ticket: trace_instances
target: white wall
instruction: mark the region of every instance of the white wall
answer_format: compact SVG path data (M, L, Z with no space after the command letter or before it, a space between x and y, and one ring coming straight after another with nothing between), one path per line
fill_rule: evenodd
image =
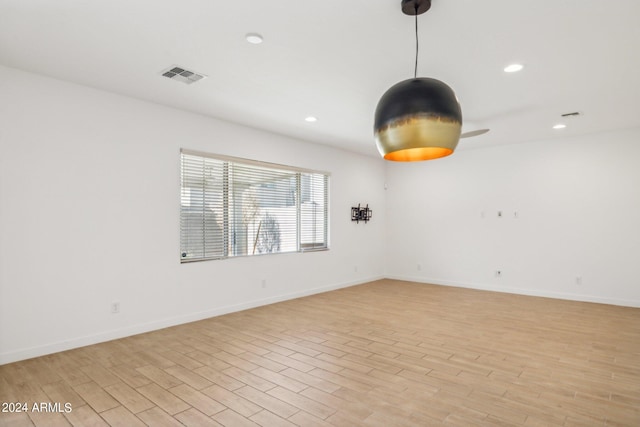
M384 164L381 160L280 136L149 103L6 68L0 67L0 276L0 364L285 299L377 279L383 276L384 198ZM327 171L331 173L330 207L331 251L251 257L180 265L179 260L179 153L180 147ZM350 222L350 206L368 202L375 212L375 220L365 225ZM110 314L110 303L119 300L122 311L116 315Z
M296 140L141 101L0 67L0 326L0 364L281 300L385 277L537 295L640 306L640 167L640 129L459 152L449 158L417 164L398 164ZM252 257L180 265L179 259L179 151L180 147L322 170L331 171L331 251ZM351 205L368 202L375 213L371 223L357 225L349 220ZM109 310L112 301L121 303L121 313L113 316Z
M593 135L472 150L461 150L449 158L414 164L387 164L387 220L388 225L386 277L442 284L640 307L640 128ZM502 270L501 278L495 277L495 270ZM505 215L501 218L496 217L499 210Z

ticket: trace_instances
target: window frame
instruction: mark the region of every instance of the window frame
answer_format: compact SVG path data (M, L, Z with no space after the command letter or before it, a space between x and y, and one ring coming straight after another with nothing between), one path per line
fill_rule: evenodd
M330 188L331 174L328 172L231 156L216 154L182 148L180 148L180 262L185 263L243 257L292 253L300 253L330 250L330 205ZM233 189L234 183L231 170L238 167L255 168L254 172L262 169L274 172L288 172L295 176L295 250L281 250L263 253L250 253L237 253L238 248L232 240L239 224L230 218L231 207L230 201L233 197L237 197ZM203 162L210 159L221 163L223 185L218 193L222 201L222 215L220 227L222 238L220 242L222 249L220 254L213 256L207 255L206 247L208 243L205 219L207 214L205 205L206 191L204 165L202 176L203 182L201 214L196 208L195 213L202 215L202 256L186 257L185 247L182 242L189 238L184 235L190 230L185 224L187 216L184 203L186 190L192 191L196 186L185 186L185 155L203 158ZM322 219L319 228L314 219L312 226L303 217L301 184L304 175L308 175L309 194L318 194L322 202ZM322 237L319 241L308 242L303 243L303 227L313 227L313 237L320 228ZM289 229L288 237L293 237ZM265 178L269 174L265 171Z

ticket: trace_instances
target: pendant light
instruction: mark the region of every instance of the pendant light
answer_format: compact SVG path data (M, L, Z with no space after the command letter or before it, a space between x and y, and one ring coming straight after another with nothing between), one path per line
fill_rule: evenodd
M402 10L406 15L415 16L416 54L414 78L402 81L391 87L381 98L375 111L374 131L377 148L384 159L394 161L416 161L429 160L447 156L453 153L460 138L462 122L461 108L453 90L443 82L430 78L417 78L418 42L418 31L417 16L427 11L431 6L431 0L402 0Z

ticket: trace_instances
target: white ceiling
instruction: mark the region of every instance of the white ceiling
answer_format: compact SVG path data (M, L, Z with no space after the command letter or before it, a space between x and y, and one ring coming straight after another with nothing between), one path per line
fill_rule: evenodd
M172 0L0 0L0 64L283 134L377 156L373 139L373 116L379 98L394 83L412 77L415 48L413 18L400 13L400 0ZM431 11L419 17L420 49L418 76L440 78L454 89L461 103L466 130L487 127L492 131L485 135L461 140L460 149L536 140L640 126L640 23L640 0L433 0ZM162 77L160 72L175 64L209 76L196 84L187 85ZM563 113L582 111L583 117L566 120L568 127L561 131L551 129ZM508 75L501 69L516 61L526 65L522 72ZM253 31L265 37L261 46L247 43L244 36ZM307 115L319 117L315 124L303 121Z

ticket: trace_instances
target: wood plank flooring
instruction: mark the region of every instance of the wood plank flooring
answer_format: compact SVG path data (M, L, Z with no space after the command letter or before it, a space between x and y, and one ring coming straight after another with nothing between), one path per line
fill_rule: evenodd
M384 426L640 426L640 309L531 297L387 280L383 280L24 361L0 366L0 401L28 403L28 413L0 413L1 426L301 426L308 427ZM31 412L31 405L41 402L71 404L71 412Z

